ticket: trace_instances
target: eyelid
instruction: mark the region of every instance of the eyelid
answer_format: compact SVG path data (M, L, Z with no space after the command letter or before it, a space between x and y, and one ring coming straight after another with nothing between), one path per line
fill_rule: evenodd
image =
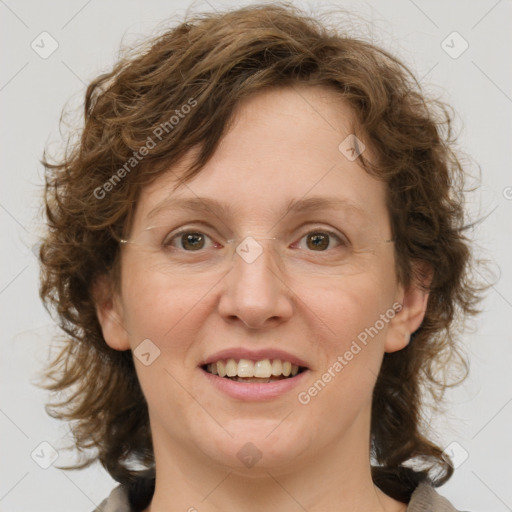
M316 231L323 232L327 233L335 237L342 243L349 245L350 241L349 237L343 232L334 228L330 227L321 226L317 224L312 228L310 228L303 233L306 234L311 233ZM314 224L316 223L311 223Z
M214 243L219 243L214 241L213 237L208 234L204 232L204 228L198 229L193 227L189 227L185 226L186 227L178 228L177 230L173 230L167 233L162 240L161 243L162 246L167 247L171 246L171 242L179 238L180 235L187 233L198 233L205 236L210 239Z
M192 232L196 231L205 234L209 234L205 232L205 230L212 231L217 231L210 223L199 220L192 220L192 221L176 226L171 229L166 229L166 233L164 237L164 240L168 238L170 235L175 236L180 234L184 232ZM169 227L164 224L160 225L156 225L153 227L167 228ZM209 235L211 239L214 238Z

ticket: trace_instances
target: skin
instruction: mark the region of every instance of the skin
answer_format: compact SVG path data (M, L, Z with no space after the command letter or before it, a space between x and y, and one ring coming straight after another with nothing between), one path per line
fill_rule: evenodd
M373 484L370 472L369 437L372 393L384 353L403 349L408 344L408 335L421 325L429 295L414 285L406 290L398 283L394 269L394 252L390 243L363 273L339 276L288 276L268 250L250 265L239 258L224 276L171 274L157 265L148 265L145 252L135 245L123 246L120 293L108 296L109 283L100 281L97 310L107 344L117 350L135 349L144 339L151 339L161 353L149 367L135 359L137 373L148 404L156 461L156 490L148 511L255 512L271 508L275 511L404 511L407 506L386 495ZM349 199L363 209L366 223L381 241L392 237L385 201L386 185L367 174L355 161L349 161L337 147L351 132L353 116L349 108L329 88L304 86L266 91L253 96L240 105L234 123L214 155L198 176L173 192L177 176L187 162L186 158L143 190L134 218L134 233L148 225L147 214L163 199L201 196L222 200L233 210L226 219L209 218L219 239L224 229L241 238L250 232L255 238L292 229L290 244L311 230L296 231L297 218L278 216L287 201L315 195ZM307 361L310 371L304 385L275 399L257 403L233 399L209 385L197 365L208 356L227 347L263 348L278 347ZM350 346L360 332L372 325L397 301L403 308L306 406L298 402L297 393L309 388ZM251 469L243 466L236 454L247 441L253 443L263 456ZM337 221L320 212L307 217L317 226L338 228ZM196 219L188 216L180 226Z

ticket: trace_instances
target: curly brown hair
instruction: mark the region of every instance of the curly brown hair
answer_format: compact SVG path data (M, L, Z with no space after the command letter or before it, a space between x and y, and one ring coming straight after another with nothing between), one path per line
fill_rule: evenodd
M88 86L85 97L85 121L77 144L68 144L64 157L51 163L46 151L42 159L46 169L45 201L48 229L39 252L42 270L40 294L48 309L55 308L65 338L61 351L49 366L44 387L55 392L69 391L64 400L46 407L50 416L73 421L72 430L79 451L94 447L96 453L80 464L64 468L83 468L98 459L115 480L135 487L142 474L154 478L154 458L147 406L136 375L131 352L112 350L104 340L96 312L93 285L100 276L108 276L116 288L119 275L119 237L129 229L140 191L193 148L199 148L196 159L181 180L183 184L197 175L212 156L232 120L234 109L248 96L263 89L303 84L328 86L353 108L357 121L357 136L369 144L376 159L372 163L360 155L361 166L387 184L387 199L395 245L397 279L406 286L414 280L414 263L423 262L434 270L426 314L411 343L403 350L386 354L373 393L371 441L374 483L393 498L406 501L420 480L428 478L438 487L449 479L454 470L440 448L424 432L424 389L438 402L450 384L446 375L456 362L463 366L466 378L468 366L457 340L458 321L475 314L480 291L471 275L472 252L464 230L464 171L454 149L453 117L448 106L439 99L427 98L411 71L390 53L358 38L343 35L286 3L270 5L254 5L229 12L194 15L119 61L111 71L98 77ZM405 464L414 460L423 462L424 468L414 470ZM177 109L186 104L193 105L183 117ZM157 133L161 136L153 148L148 142ZM177 114L180 123L170 121Z

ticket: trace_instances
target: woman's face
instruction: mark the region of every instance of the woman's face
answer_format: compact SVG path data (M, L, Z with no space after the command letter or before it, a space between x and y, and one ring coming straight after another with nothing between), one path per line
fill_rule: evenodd
M385 199L385 185L369 175L358 165L357 153L350 149L352 113L333 92L322 87L298 87L269 91L253 96L239 107L236 120L210 161L196 178L172 191L185 162L175 166L143 190L134 219L132 243L123 245L120 294L98 310L106 342L117 350L132 349L138 377L148 404L157 463L169 453L181 453L210 466L218 464L244 471L296 469L309 464L323 453L367 449L372 392L384 353L402 349L407 343L407 335L419 326L427 297L403 290L396 280L393 243L384 243L392 237ZM220 361L216 372L251 372L253 367L268 377L268 371L285 372L289 362L305 369L294 377L241 382L209 373L205 363ZM176 209L178 202L189 199L206 205L208 200L222 204L220 211ZM339 202L313 208L289 208L291 202L309 201L312 197ZM193 237L170 236L183 226ZM244 240L241 245L226 242L231 239ZM164 234L167 249L159 245Z

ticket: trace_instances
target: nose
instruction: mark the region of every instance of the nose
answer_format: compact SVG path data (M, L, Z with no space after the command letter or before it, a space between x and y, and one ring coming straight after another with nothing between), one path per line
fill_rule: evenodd
M222 281L223 289L218 309L221 316L230 322L242 322L246 326L253 329L260 329L266 327L273 327L288 320L293 313L293 292L286 284L286 277L278 261L278 255L271 249L270 240L261 240L257 242L251 238L247 238L238 246L234 256L231 269Z

